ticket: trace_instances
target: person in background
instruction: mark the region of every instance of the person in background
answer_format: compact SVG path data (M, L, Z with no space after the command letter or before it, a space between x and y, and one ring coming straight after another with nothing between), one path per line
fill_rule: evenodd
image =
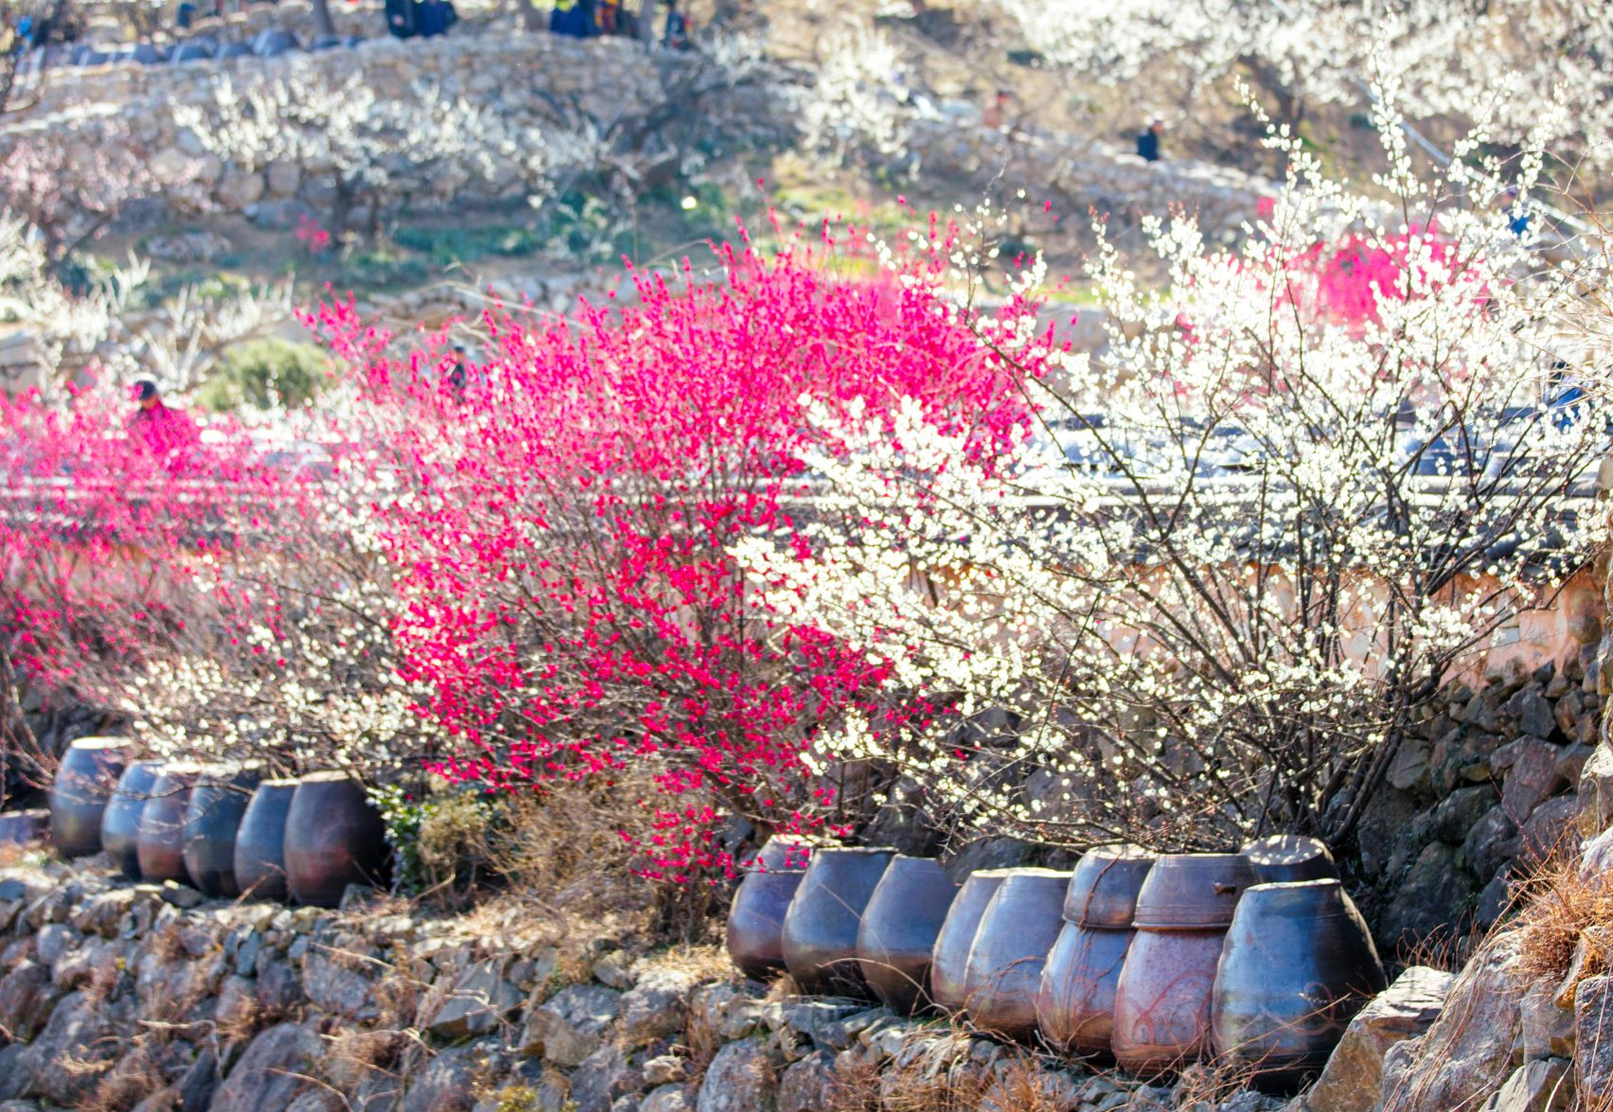
M599 0L597 12L597 17L600 34L609 36L618 34L620 26L620 7L619 0Z
M662 45L670 49L687 50L692 47L690 25L678 6L678 0L667 0L667 14Z
M1163 121L1157 118L1150 123L1149 127L1138 135L1136 146L1138 156L1148 162L1158 162L1161 158L1161 140L1164 128Z
M463 345L456 345L453 349L453 361L444 376L444 384L450 394L457 400L463 400L469 376L466 349Z
M998 89L993 102L987 106L982 115L982 121L985 127L992 130L999 130L1004 126L1011 96L1007 90Z
M155 381L143 377L135 383L132 389L132 397L137 407L128 424L129 435L156 457L169 458L191 446L198 438L196 427L185 414L164 404Z
M451 0L418 0L415 12L415 20L416 32L422 37L431 37L444 34L458 19L457 13Z
M188 29L192 26L196 13L196 7L192 0L183 0L178 6L176 18L176 26L180 29Z

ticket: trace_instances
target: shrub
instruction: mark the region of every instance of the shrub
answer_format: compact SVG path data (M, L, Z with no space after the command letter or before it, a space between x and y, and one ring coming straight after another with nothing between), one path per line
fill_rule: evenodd
M230 347L224 351L212 376L200 391L199 398L205 407L215 412L236 410L246 406L262 410L282 408L295 409L311 404L328 379L326 355L312 344L267 337Z

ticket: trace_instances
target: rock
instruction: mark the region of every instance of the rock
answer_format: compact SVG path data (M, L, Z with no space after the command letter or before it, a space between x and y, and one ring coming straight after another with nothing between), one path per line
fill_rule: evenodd
M521 1005L521 994L504 976L512 959L505 957L472 963L456 977L444 998L428 1002L423 1010L428 1013L421 1024L433 1034L446 1039L456 1040L490 1033Z
M305 1076L323 1055L324 1047L319 1037L308 1029L292 1024L281 1024L264 1031L255 1037L218 1090L208 1112L283 1112L310 1085Z
M682 1085L669 1084L660 1087L651 1092L640 1105L639 1112L693 1112L695 1105L688 1097Z
M529 1011L519 1040L522 1053L539 1056L561 1068L575 1068L600 1048L602 1034L618 1014L620 992L598 985L573 985L563 989L548 1002Z
M644 1063L643 1072L646 1084L656 1086L674 1082L681 1082L687 1079L686 1063L683 1058L672 1055L662 1055L650 1059Z
M1381 876L1388 870L1388 863L1394 851L1397 836L1409 825L1418 811L1414 798L1407 791L1379 790L1368 802L1358 827L1358 842L1364 871L1371 876ZM960 879L954 872L953 880Z
M1595 746L1581 771L1578 792L1582 810L1579 822L1581 832L1589 837L1613 827L1613 747L1603 743Z
M301 981L302 992L313 1005L322 1010L350 1019L372 1018L376 1013L373 984L367 977L343 963L351 959L320 946L310 949L304 958Z
M1518 716L1520 729L1523 734L1544 738L1550 737L1557 724L1555 710L1551 702L1545 698L1542 690L1532 685L1521 691L1508 702L1508 710Z
M1355 1016L1306 1099L1310 1112L1369 1112L1380 1098L1385 1053L1397 1043L1422 1036L1439 1015L1456 976L1421 966L1410 967Z
M283 958L273 957L261 963L257 975L256 991L259 1004L265 1013L274 1017L284 1016L304 999L301 980L295 968Z
M1503 866L1515 858L1521 847L1521 836L1517 825L1509 816L1503 806L1496 806L1482 816L1469 832L1463 844L1463 854L1466 865L1477 876L1492 876Z
M1575 1034L1575 1064L1580 1088L1586 1093L1600 1095L1613 1092L1613 976L1599 976L1580 981L1574 994Z
M608 987L619 990L625 990L632 987L634 980L626 955L621 950L613 950L606 953L596 960L592 967L592 974L595 979Z
M642 1073L632 1067L623 1050L619 1046L609 1045L597 1051L581 1063L571 1075L570 1097L576 1112L610 1112L617 1098L638 1091L643 1085Z
M203 1049L187 1069L177 1084L178 1100L178 1112L207 1112L219 1081L218 1060L212 1050Z
M163 883L160 894L163 901L182 910L196 908L203 900L202 894L194 888L170 880Z
M1393 899L1379 921L1381 937L1392 947L1401 947L1430 937L1459 931L1466 917L1472 892L1470 881L1457 864L1457 851L1437 841L1425 848L1397 887Z
M709 1065L702 1080L696 1104L696 1112L777 1112L778 1064L767 1052L762 1040L753 1037L723 1046Z
M230 165L225 170L214 188L214 199L227 211L238 211L255 202L263 195L265 188L264 178L261 174L244 170Z
M400 1112L469 1112L474 1102L473 1091L475 1078L474 1058L476 1047L441 1052L409 1082Z
M301 184L301 169L296 163L288 160L279 160L268 165L266 173L268 195L275 198L285 198L294 196Z
M650 968L640 973L633 988L620 997L619 1037L630 1047L643 1045L655 1039L682 1031L685 1024L687 1000L696 978L686 971L663 968Z
M0 1029L13 1039L27 1041L33 1039L49 1019L52 1006L56 999L49 969L34 962L22 962L0 981Z
M1396 790L1409 792L1430 790L1431 785L1430 778L1431 740L1423 738L1407 737L1391 762L1386 774L1387 783Z
M1561 749L1558 757L1557 770L1571 787L1577 787L1584 769L1594 751L1590 745L1577 743Z
M1399 1070L1386 1054L1384 1112L1444 1112L1473 1106L1495 1091L1513 1071L1513 1047L1520 1041L1522 986L1514 977L1518 943L1515 936L1501 935L1480 950L1451 987L1441 1013L1415 1047L1415 1061L1395 1057Z
M1569 1063L1559 1059L1530 1061L1512 1074L1498 1092L1491 1096L1482 1107L1482 1112L1566 1112L1574 1102L1574 1081L1569 1075Z
M781 1076L778 1089L778 1112L818 1112L831 1106L831 1099L836 1082L833 1055L824 1051L819 1051L789 1065Z
M30 1045L23 1066L38 1092L58 1104L71 1107L85 1099L96 1087L102 1074L122 1055L122 1042L113 1026L111 1012L103 1003L82 992L75 992L64 998L53 1011L44 1029ZM73 1060L80 1068L64 1070L61 1063Z
M1557 1000L1559 986L1542 982L1531 985L1522 1000L1521 1023L1522 1050L1525 1062L1550 1058L1572 1058L1575 1039L1575 1017L1571 1007L1562 1007Z
M1034 857L1035 847L1031 843L1009 837L990 837L973 841L964 846L945 862L945 869L954 881L961 883L970 873L982 869L1014 867L1026 864Z
M40 930L36 938L36 959L47 966L52 966L64 956L68 951L81 945L84 940L67 924L53 923L47 925Z
M1455 845L1462 844L1468 833L1479 820L1495 804L1496 794L1489 784L1458 789L1441 801L1433 812L1432 833L1442 841Z
M1512 904L1512 867L1504 864L1478 894L1474 910L1475 925L1481 930L1487 930L1496 923Z
M1527 863L1542 862L1557 851L1574 852L1578 849L1578 834L1574 823L1580 810L1577 795L1571 793L1543 802L1523 825L1521 853Z
M25 1045L17 1044L0 1046L0 1101L8 1102L26 1095L31 1087L29 1076L24 1067L27 1049ZM0 1110L6 1105L0 1104Z
M1558 766L1559 748L1538 737L1524 737L1511 744L1515 755L1503 787L1502 806L1512 822L1523 825L1538 806L1567 784Z

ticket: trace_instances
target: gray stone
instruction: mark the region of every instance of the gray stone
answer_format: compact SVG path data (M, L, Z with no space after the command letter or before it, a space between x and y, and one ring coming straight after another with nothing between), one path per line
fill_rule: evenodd
M1438 1017L1456 977L1421 965L1409 968L1355 1016L1306 1099L1311 1112L1368 1112L1380 1101L1385 1055L1395 1044L1422 1036Z
M1400 791L1428 791L1431 786L1430 777L1431 741L1425 738L1407 737L1391 762L1386 774L1387 783L1393 788Z
M634 980L626 954L619 950L611 950L594 961L592 968L592 974L595 979L608 987L619 990L625 990L632 987Z
M1508 815L1503 806L1497 806L1484 814L1468 833L1463 845L1463 854L1466 865L1477 876L1490 877L1516 857L1521 847L1521 835L1517 825Z
M620 997L619 1037L629 1046L639 1046L659 1038L682 1031L685 1024L687 1000L695 981L693 975L685 971L665 968L651 968L640 973L633 988Z
M1542 1060L1549 1058L1571 1058L1575 1049L1574 1011L1557 1003L1558 985L1542 982L1530 986L1522 1000L1521 1021L1522 1049L1525 1061Z
M777 1112L778 1074L779 1063L769 1055L759 1037L728 1044L721 1048L708 1067L702 1080L696 1104L696 1112Z
M47 1023L56 998L49 969L34 962L24 962L11 970L0 982L0 1029L16 1040L30 1041Z
M475 962L460 972L442 998L428 1002L423 1026L437 1037L456 1040L486 1034L494 1030L521 1005L520 991L504 975L512 959L505 957Z
M523 1053L540 1056L560 1068L574 1068L598 1050L602 1043L602 1034L618 1014L620 993L600 985L584 984L568 986L546 1003L529 1011L520 1038L520 1048Z
M1599 976L1580 981L1574 994L1576 1038L1575 1063L1580 1087L1588 1094L1605 1094L1613 1092L1613 976Z
M372 1018L376 1013L374 986L371 980L345 963L355 960L345 955L334 954L323 947L310 947L304 958L301 981L302 991L309 1001L321 1010L350 1019Z
M1497 1092L1490 1097L1483 1106L1482 1112L1566 1112L1574 1102L1574 1082L1569 1073L1571 1064L1560 1059L1547 1059L1528 1062L1513 1073Z
M643 1068L644 1079L647 1085L655 1086L687 1080L686 1062L683 1058L673 1055L661 1055L645 1061Z
M1433 812L1432 833L1442 841L1455 845L1462 844L1468 833L1478 821L1496 802L1496 793L1490 785L1478 785L1458 789L1439 803Z
M1358 840L1363 869L1368 876L1382 876L1387 872L1389 861L1394 852L1397 835L1409 825L1418 811L1414 798L1406 791L1380 790L1368 802L1358 829ZM954 873L953 880L960 879Z
M26 1096L31 1087L30 1077L24 1066L27 1048L22 1044L0 1045L0 1101L8 1101Z
M1613 748L1605 743L1597 744L1580 772L1578 793L1581 804L1580 830L1582 834L1591 837L1613 827Z
M617 1098L639 1091L643 1084L642 1073L632 1066L622 1048L607 1044L582 1062L571 1075L570 1098L577 1112L610 1112Z
M220 1079L217 1059L212 1050L202 1049L182 1076L177 1085L179 1112L207 1112Z
M38 1092L58 1104L71 1107L82 1101L95 1089L101 1074L120 1057L122 1041L113 1026L110 1010L82 992L75 992L62 999L52 1013L44 1029L30 1045L23 1066ZM71 1059L78 1063L82 1069L64 1070L60 1064Z
M260 1007L269 1015L277 1017L287 1014L304 999L301 980L298 973L291 963L275 955L260 963L256 983L256 992Z
M1380 935L1391 947L1402 947L1416 941L1460 930L1468 910L1467 905L1473 893L1470 880L1457 865L1456 850L1437 842L1426 847L1396 888L1393 899L1380 920Z
M669 1084L658 1087L649 1094L640 1105L639 1112L694 1112L695 1106L686 1093L684 1085Z
M1558 767L1560 752L1558 747L1537 737L1524 737L1511 744L1516 755L1506 777L1502 793L1502 806L1513 822L1521 825L1526 822L1535 808L1568 784Z
M867 1010L866 1004L852 1001L826 999L822 1000L793 1000L786 1005L785 1021L790 1028L820 1046L831 1049L844 1049L849 1043L843 1041L840 1046L832 1046L824 1032L844 1020Z
M1509 700L1508 709L1518 716L1520 729L1523 734L1549 738L1556 726L1555 708L1539 688L1531 685Z
M46 965L53 965L72 949L82 944L82 940L74 929L66 924L55 923L44 926L39 932L36 941L36 954L38 961Z
M1034 857L1037 848L1030 843L1009 837L990 837L976 840L965 845L945 862L946 870L953 880L960 883L972 872L982 869L1013 867L1025 865Z
M306 1075L323 1054L323 1042L311 1030L292 1024L281 1024L264 1031L254 1038L215 1094L208 1112L283 1112L309 1085Z
M230 166L225 169L214 190L214 198L227 211L238 211L261 198L265 190L265 183L262 174Z
M834 1056L821 1050L787 1066L781 1077L778 1089L778 1112L818 1112L830 1106L836 1081L834 1070Z
M475 1048L467 1047L440 1053L409 1081L401 1112L469 1112L473 1104L474 1060Z
M172 906L183 910L195 908L200 905L203 900L202 894L194 888L170 880L163 883L160 893L162 900Z
M1570 853L1578 850L1578 835L1575 824L1579 811L1578 795L1570 793L1549 800L1538 806L1523 825L1521 853L1527 863L1541 862L1557 852Z

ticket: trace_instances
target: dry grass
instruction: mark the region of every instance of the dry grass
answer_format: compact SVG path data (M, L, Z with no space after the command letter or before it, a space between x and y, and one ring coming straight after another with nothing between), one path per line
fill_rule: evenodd
M148 947L148 951L164 963L190 958L184 940L182 927L179 921L173 920L163 927L151 937Z
M919 1053L903 1053L883 1068L868 1063L838 1070L828 1091L824 1112L976 1112L989 1089L983 1070L967 1066L970 1042L955 1026L953 1036L935 1039L932 1045Z
M1565 855L1554 857L1536 871L1523 886L1521 908L1515 925L1520 932L1520 961L1523 972L1531 978L1559 983L1569 974L1579 944L1584 940L1588 954L1577 975L1581 980L1606 969L1613 958L1613 885L1581 878L1576 857Z
M323 1069L329 1079L338 1089L349 1092L356 1090L366 1079L378 1074L393 1075L406 1044L406 1038L399 1031L346 1029L329 1037Z
M144 1049L138 1049L123 1057L99 1083L89 1096L76 1105L78 1112L126 1112L149 1098L158 1098L145 1106L155 1112L170 1112L178 1106L179 1093L167 1084L161 1072Z
M227 1043L244 1043L266 1026L267 1016L255 997L243 999L240 1005L228 1019L216 1023L215 1030L218 1037Z

